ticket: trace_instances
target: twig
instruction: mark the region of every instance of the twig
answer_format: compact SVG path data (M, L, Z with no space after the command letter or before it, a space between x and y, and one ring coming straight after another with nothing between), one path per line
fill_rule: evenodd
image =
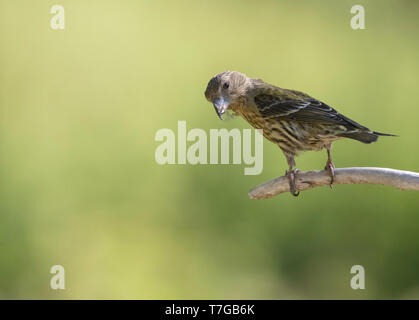
M335 169L335 177L334 184L375 184L391 186L395 187L401 190L415 190L419 191L419 173L407 171L386 168L366 167L353 167L351 168L339 168ZM248 194L251 199L266 199L290 191L287 176L281 176L253 188ZM295 182L297 191L302 191L321 186L325 186L330 184L330 178L326 171L309 171L305 172L297 172Z

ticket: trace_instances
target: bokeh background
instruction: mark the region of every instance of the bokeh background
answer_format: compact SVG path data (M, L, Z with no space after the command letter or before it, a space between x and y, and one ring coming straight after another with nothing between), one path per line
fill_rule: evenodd
M415 1L217 1L147 1L73 0L45 1L0 0L0 298L47 299L75 298L134 299L212 299L243 298L254 299L419 298L419 194L382 186L339 185L332 191L326 187L304 192L297 198L285 194L269 200L256 201L248 199L247 191L256 185L284 173L287 164L280 150L268 141L264 142L264 172L258 176L243 176L244 165L158 165L155 161L155 133L162 128L177 130L177 120L186 120L188 128L250 128L242 118L221 122L203 94L210 77L223 70L236 70L280 86L304 91L333 106L346 115L377 131L399 134L399 138L381 138L377 144L365 145L351 140L335 142L333 152L336 166L379 166L419 171L418 125L419 105L417 97L419 80L419 3ZM296 158L299 170L321 169L327 154L311 152ZM54 291L49 288L51 265L63 265L66 272L66 289ZM366 289L354 291L350 286L350 267L356 264L364 265L366 273ZM350 9L355 3L365 6L366 30L352 30ZM50 9L55 3L65 7L65 30L52 30Z

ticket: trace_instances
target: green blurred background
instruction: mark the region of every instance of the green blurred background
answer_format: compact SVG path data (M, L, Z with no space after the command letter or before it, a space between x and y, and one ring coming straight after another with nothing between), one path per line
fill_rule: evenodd
M350 140L335 142L333 151L335 166L379 166L419 171L418 125L419 107L417 96L419 79L419 3L415 1L133 1L78 0L42 1L0 0L0 298L75 298L204 299L247 298L252 299L419 298L419 194L381 186L339 185L332 192L326 187L304 192L297 198L285 194L269 200L257 201L248 199L247 191L256 185L284 173L286 162L280 150L268 141L264 142L264 172L258 176L243 176L244 165L158 165L155 161L155 132L161 128L177 129L177 120L186 120L188 128L250 128L242 118L221 122L203 94L210 77L223 70L236 70L280 86L304 91L333 106L346 115L377 131L399 134L399 138L381 138L378 143L366 145ZM299 170L320 169L325 165L326 153L309 152L296 159ZM66 272L66 289L54 291L49 288L51 265L63 265ZM350 267L356 264L364 265L366 273L366 289L354 291L350 286ZM352 30L350 9L355 3L365 6L366 30ZM65 30L52 30L50 9L55 3L65 7Z

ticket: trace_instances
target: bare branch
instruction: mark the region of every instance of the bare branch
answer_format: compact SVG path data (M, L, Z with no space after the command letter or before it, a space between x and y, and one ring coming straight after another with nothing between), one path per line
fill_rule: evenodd
M366 167L353 167L351 168L339 168L335 169L335 177L334 184L375 184L391 186L395 187L401 190L415 190L419 191L419 173L407 171L386 168ZM253 188L248 194L251 199L266 199L290 191L288 179L286 176L281 176ZM295 177L296 191L302 191L321 186L328 186L330 183L330 177L326 171L309 171L305 172L298 172Z

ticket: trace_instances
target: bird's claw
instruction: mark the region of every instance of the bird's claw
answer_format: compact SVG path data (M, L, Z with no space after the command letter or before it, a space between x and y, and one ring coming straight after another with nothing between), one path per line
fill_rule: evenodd
M331 189L333 189L333 184L335 176L335 167L333 163L333 162L328 160L325 167L325 171L327 171L331 179L330 186Z
M295 180L295 176L298 171L300 170L296 169L290 170L292 169L286 171L286 175L289 181L290 193L294 196L298 196L300 192L296 191Z

